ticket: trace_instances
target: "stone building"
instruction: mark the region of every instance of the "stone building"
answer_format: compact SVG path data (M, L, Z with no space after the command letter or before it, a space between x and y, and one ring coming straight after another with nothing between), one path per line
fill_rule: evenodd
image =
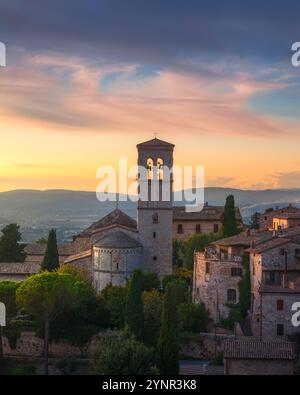
M292 312L291 306L294 302L299 301L300 255L300 245L295 235L286 233L285 237L279 236L275 236L270 240L255 246L249 247L250 261L251 287L252 294L251 321L253 334L263 338L288 336L298 332L300 332L299 328L294 328L291 323Z
M295 207L290 204L286 207L273 209L268 209L263 213L256 213L251 217L256 220L255 221L257 224L259 229L262 230L266 230L273 229L273 218L279 216L283 214L295 214L299 215L300 213L300 208Z
M300 333L300 328L293 326L291 318L293 313L292 307L295 302L300 302L300 277L293 280L289 280L284 286L263 285L259 290L260 302L260 311L258 314L260 326L258 327L253 325L255 331L256 327L256 335L264 339L276 338L280 338L284 339ZM254 319L258 317L255 315Z
M173 238L179 240L185 240L194 234L209 233L218 233L221 229L224 211L224 206L211 206L206 202L202 210L198 212L187 212L184 206L178 206L173 208ZM236 208L236 217L238 225L242 227L243 223L239 208Z
M273 229L278 230L288 229L300 227L300 211L297 213L287 213L275 214L277 215L273 217L273 226L272 224Z
M1 262L0 265L0 281L22 281L32 274L34 274L38 273L40 269L40 265L38 265L35 263L16 263L12 262L6 263Z
M294 375L294 366L295 354L294 345L292 342L266 341L259 341L254 339L244 340L229 340L225 342L224 349L224 365L225 375Z
M228 304L234 304L239 302L239 289L238 285L243 274L243 255L245 251L250 245L252 240L257 239L257 235L252 235L248 232L244 232L240 234L232 237L222 239L212 243L206 248L204 252L196 252L194 256L193 298L194 303L203 302L210 313L212 319L217 322L222 318L227 318L229 311Z
M203 302L209 311L214 322L218 322L222 318L227 318L229 311L228 304L234 304L239 302L239 283L244 273L243 260L244 254L248 254L249 248L272 239L274 237L272 233L268 231L263 231L247 230L237 235L219 240L212 243L206 248L204 252L196 252L194 256L193 298L194 303Z

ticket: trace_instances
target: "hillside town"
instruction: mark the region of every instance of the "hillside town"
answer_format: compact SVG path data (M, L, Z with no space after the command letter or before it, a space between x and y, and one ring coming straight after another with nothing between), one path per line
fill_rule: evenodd
M187 212L184 206L173 206L173 200L138 201L137 222L117 207L111 212L74 236L72 242L57 245L54 228L47 239L31 244L22 244L16 223L3 228L0 240L0 301L7 305L7 325L2 329L0 353L1 369L7 372L8 366L14 366L16 359L24 364L13 368L39 372L44 357L46 374L88 373L87 360L95 356L99 347L112 347L103 339L113 336L117 349L130 332L133 336L131 347L142 347L146 356L154 346L157 359L152 359L147 371L155 370L161 374L277 374L298 374L299 324L296 316L300 299L300 210L292 205L279 209L268 209L265 213L253 215L251 225L245 225L233 196L229 194L223 206L213 206L206 202L200 212ZM147 183L151 187L155 168L152 164L159 161L172 169L174 145L156 138L137 145L138 163L147 167ZM75 288L79 286L79 299L83 298L80 313L75 305L71 308L71 291L66 289L57 295L41 284L56 275L71 277ZM61 308L44 322L44 331L37 328L41 311L46 291L55 306L58 302ZM102 360L101 351L92 368L99 372L111 372L103 368L112 361ZM170 344L174 355L165 361L166 344ZM42 293L34 300L36 288L41 286ZM164 182L163 174L158 173L159 186ZM114 367L119 375L126 366ZM76 321L79 313L81 322Z

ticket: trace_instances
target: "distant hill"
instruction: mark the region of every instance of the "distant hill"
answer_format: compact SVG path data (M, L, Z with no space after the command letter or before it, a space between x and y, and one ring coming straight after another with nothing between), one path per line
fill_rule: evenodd
M70 216L100 216L108 212L116 207L116 202L99 202L94 192L63 190L48 190L44 191L34 190L17 190L6 192L0 192L0 219L14 219L16 221L44 219L49 217ZM237 205L248 213L258 210L263 210L268 207L278 205L284 205L290 203L300 203L300 189L257 190L243 190L239 189L210 187L205 189L205 201L213 205L223 205L227 195L233 194ZM119 202L120 208L132 216L136 217L136 204L132 202Z
M54 227L59 230L60 228L65 234L60 238L64 239L77 232L108 213L116 207L116 202L99 202L96 198L96 194L92 192L64 190L48 190L44 191L34 190L14 190L16 191L0 192L0 224L3 225L10 222L18 222L23 228L27 228L27 239L36 239L37 235L44 235L49 227ZM267 207L286 206L289 202L300 207L300 189L249 190L226 188L209 187L205 189L205 201L212 205L224 205L225 200L227 195L232 194L235 196L236 205L240 207L242 215L247 222L252 214L256 211L263 212ZM130 216L136 218L136 203L128 201L119 203L119 207ZM29 234L34 231L32 235ZM181 204L177 202L175 204Z

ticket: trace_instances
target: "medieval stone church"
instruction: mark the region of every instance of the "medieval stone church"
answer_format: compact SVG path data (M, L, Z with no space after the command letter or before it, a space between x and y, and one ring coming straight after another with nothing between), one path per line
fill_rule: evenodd
M162 198L162 191L164 182L170 183L168 190L172 191L172 176L165 181L161 167L171 169L173 165L173 153L174 145L156 138L137 145L138 155L138 165L146 169L145 176L139 175L139 189L143 187L143 183L147 183L149 199L139 200L137 210L137 222L118 208L107 215L76 236L64 252L61 248L59 252L61 263L70 263L87 268L93 279L96 288L99 292L109 283L116 285L125 285L127 280L136 269L155 273L161 278L172 273L172 241L173 211L172 192L168 201ZM154 202L151 196L151 181L154 171L159 171L159 196Z

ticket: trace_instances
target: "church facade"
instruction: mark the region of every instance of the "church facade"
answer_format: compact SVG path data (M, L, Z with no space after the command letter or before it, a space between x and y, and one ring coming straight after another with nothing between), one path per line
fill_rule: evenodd
M117 208L106 216L75 237L73 241L74 253L66 258L63 263L70 263L83 267L88 270L96 288L99 292L110 283L114 285L124 285L136 269L157 274L160 279L172 273L173 208L172 177L165 177L164 172L173 167L173 153L174 145L156 138L137 145L138 155L138 165L145 169L145 173L140 171L138 181L139 190L147 190L146 198L138 200L137 217L137 222ZM169 191L169 196L166 196L165 191Z

